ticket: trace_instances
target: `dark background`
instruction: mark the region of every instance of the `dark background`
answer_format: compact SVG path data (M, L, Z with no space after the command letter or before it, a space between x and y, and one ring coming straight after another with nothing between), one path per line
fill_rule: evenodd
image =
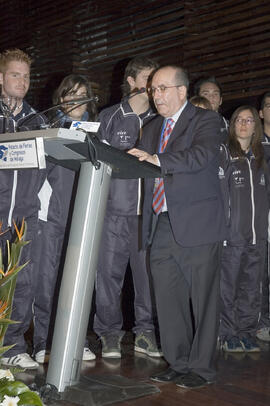
M0 0L1 10L0 41L0 51L9 48L18 47L30 54L34 61L32 71L32 84L27 99L35 107L41 109L50 106L52 93L64 76L70 73L82 73L88 75L96 94L100 96L99 108L119 101L121 97L120 86L125 65L130 58L139 55L147 55L157 59L161 64L170 63L179 64L187 68L192 83L202 75L215 75L222 85L224 101L222 111L228 118L234 108L242 104L251 103L257 106L261 95L270 88L269 46L270 32L269 16L270 12L270 0L215 0L173 0L169 2L165 0L90 0L86 1L70 0L12 0L6 1Z

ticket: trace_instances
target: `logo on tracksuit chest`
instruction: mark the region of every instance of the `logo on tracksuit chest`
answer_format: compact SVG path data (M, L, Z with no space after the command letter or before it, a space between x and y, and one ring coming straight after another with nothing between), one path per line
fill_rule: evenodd
M117 136L119 137L119 141L120 145L128 145L130 142L130 135L127 134L127 131L123 130L119 130L121 131L117 131Z
M219 165L219 169L218 173L219 179L223 179L225 176L224 169L220 166Z
M233 174L233 179L236 186L239 187L244 186L245 179L244 176L242 176L241 170L234 170L232 176Z
M265 186L266 182L265 184L265 178L264 174L262 174L260 180L259 185L264 186Z

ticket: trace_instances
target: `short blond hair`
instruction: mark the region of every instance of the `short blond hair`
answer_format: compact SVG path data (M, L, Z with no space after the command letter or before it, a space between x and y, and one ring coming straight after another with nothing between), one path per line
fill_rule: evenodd
M14 61L25 62L29 67L30 69L32 61L32 60L26 53L19 49L15 48L16 49L9 49L5 51L0 54L0 72L4 74L8 63L12 61Z

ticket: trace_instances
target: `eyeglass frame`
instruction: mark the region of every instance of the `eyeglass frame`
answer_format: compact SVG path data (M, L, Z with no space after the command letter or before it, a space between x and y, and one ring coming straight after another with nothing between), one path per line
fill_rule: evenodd
M150 86L147 90L149 94L150 92L153 96L157 90L161 93L165 93L166 89L176 87L180 87L184 85L179 84L177 85L168 86L162 85L155 87L157 88L151 87Z
M255 123L255 120L251 118L243 119L245 118L237 118L235 119L235 123L236 123L240 125L242 125L244 123L249 126L250 125L253 123Z

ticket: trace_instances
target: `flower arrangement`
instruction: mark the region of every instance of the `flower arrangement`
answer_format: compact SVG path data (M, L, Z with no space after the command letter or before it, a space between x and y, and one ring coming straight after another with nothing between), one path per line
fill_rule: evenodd
M0 369L0 397L1 401L0 406L31 405L42 406L42 402L38 394L30 390L27 385L20 381L16 381L13 375L9 369L6 370Z
M9 324L17 323L10 319L14 294L18 272L24 268L27 263L19 265L22 250L25 245L29 243L25 238L27 227L26 222L23 220L19 230L14 221L14 227L16 235L15 241L11 243L7 240L7 265L5 268L1 247L0 250L0 357L9 349L13 347L15 344L8 346L3 346L4 336ZM23 382L15 380L12 372L8 369L0 369L0 406L31 405L42 406L42 402L37 393L30 390ZM0 235L3 235L6 231L2 232L2 224L0 221Z

